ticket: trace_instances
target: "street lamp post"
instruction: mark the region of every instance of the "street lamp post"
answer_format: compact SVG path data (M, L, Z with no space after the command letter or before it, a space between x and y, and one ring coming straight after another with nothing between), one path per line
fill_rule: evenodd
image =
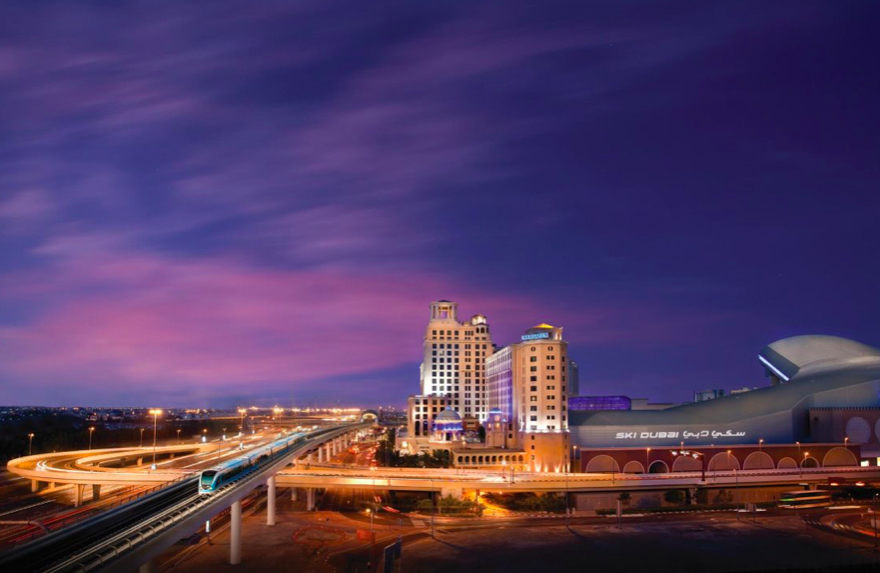
M848 440L849 440L848 436L846 437L845 438L844 443L845 449L849 450L848 449Z
M180 441L180 437L181 429L177 429L176 431L177 435L177 440L179 445L181 443Z
M203 438L202 436L202 441L204 444L207 440L206 436L207 430L206 428L202 430Z
M243 449L243 439L245 428L244 424L244 420L247 410L242 408L238 410L241 418L240 428L240 449Z
M149 413L154 416L154 430L153 447L152 464L151 469L155 470L157 466L156 465L156 455L157 433L157 422L158 416L162 414L162 409L150 409Z
M735 466L733 470L734 471L735 481L736 500L735 501L737 508L737 515L739 511L739 497L738 476L737 468Z
M28 433L29 443L28 456L32 455L32 441L35 434L33 433Z
M759 451L762 451L762 445L764 441L764 439L762 438L760 439L759 440Z
M140 428L140 445L139 447L143 448L143 435L145 430L144 428Z
M94 425L88 428L89 432L89 444L88 449L91 450L92 448L92 435L95 429Z
M645 472L646 476L649 472L650 464L650 454L651 448L647 446L646 451L646 459Z
M369 557L370 567L371 571L373 567L372 567L374 555L374 544L373 521L373 516L374 512L371 508L367 508L367 512L370 517L370 550Z
M877 525L877 504L878 494L874 492L873 499L873 513L872 517L874 532L874 552L876 553L878 550L878 541L877 534L878 536Z
M565 498L565 503L566 525L568 527L570 527L570 511L569 488L569 473L566 473L565 476L566 485L566 489L564 494Z
M432 503L431 528L431 534L432 538L435 538L435 525L436 503L436 498L434 488L434 483L432 478L431 481L431 492L430 492Z

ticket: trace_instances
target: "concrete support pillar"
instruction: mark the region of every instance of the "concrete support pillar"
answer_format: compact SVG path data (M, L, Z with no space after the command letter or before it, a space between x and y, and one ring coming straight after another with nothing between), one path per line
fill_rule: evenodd
M138 573L155 573L156 569L155 566L154 561L151 560L141 565L138 570Z
M101 485L99 484L93 484L92 487L92 500L97 502L100 498Z
M37 480L31 480L31 492L34 493L38 491L39 491L39 481Z
M83 503L84 492L85 488L85 484L74 484L75 498L75 507L80 507Z
M51 482L49 487L53 489L57 487L57 483L55 482Z
M291 490L291 500L292 502L296 502L298 498L297 495L297 489L296 487L292 487Z
M143 457L138 457L137 460L136 464L137 466L141 466L143 461Z
M267 526L275 526L276 504L276 476L271 476L267 482L268 487L267 498Z
M324 451L323 447L319 447L318 450L318 463L320 463L324 461Z
M307 511L314 511L316 504L316 488L306 488L306 497L307 495L306 503L306 507Z
M242 543L241 537L242 517L242 510L241 501L237 501L232 504L231 509L230 534L230 564L236 565L241 563Z

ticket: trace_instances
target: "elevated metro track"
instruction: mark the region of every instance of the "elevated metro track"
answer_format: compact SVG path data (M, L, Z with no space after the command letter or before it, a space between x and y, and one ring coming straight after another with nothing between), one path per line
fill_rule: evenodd
M268 481L271 493L274 489L274 475L294 460L320 447L324 444L367 428L371 423L361 423L315 430L307 435L305 440L271 456L253 469L210 495L199 495L197 488L197 475L182 476L173 473L173 483L143 498L27 544L0 557L0 571L64 572L107 571L132 571L156 557L179 540L190 535L208 520L227 508L232 506L233 538L238 527L237 554L235 538L232 543L231 562L240 562L240 543L241 500ZM82 472L104 475L134 473L119 470L111 472ZM270 495L270 511L274 515L274 497Z

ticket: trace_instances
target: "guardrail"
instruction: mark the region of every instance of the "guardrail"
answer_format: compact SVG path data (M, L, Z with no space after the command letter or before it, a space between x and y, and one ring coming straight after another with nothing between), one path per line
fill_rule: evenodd
M55 520L49 525L44 528L31 531L25 531L19 536L13 539L12 543L6 543L11 549L48 534L61 531L68 527L75 525L96 516L87 505L79 509L84 511L65 512L50 515L40 521L49 521L56 517L60 518ZM102 511L108 511L150 495L162 489L188 478L190 476L182 476L175 480L137 491L118 498L119 492L114 492L114 501L102 506ZM71 513L70 517L65 517L65 513ZM128 486L132 489L139 486Z
M90 571L114 561L114 569L135 568L155 555L172 545L178 538L189 534L200 526L204 519L216 514L218 506L227 506L247 496L263 482L265 474L282 468L294 457L308 450L323 438L330 439L362 426L359 424L319 430L308 437L305 442L298 442L279 452L275 452L251 471L246 472L210 495L199 495L196 488L181 500L166 507L159 507L143 520L92 545L88 548L46 568L46 572L79 571ZM128 560L126 566L116 562L124 559Z

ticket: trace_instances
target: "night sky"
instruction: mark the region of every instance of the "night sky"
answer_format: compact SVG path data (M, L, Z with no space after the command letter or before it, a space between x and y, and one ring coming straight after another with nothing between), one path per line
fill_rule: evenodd
M400 405L417 390L422 338L431 300L457 300L463 316L487 314L496 343L506 346L539 321L562 326L581 369L582 394L628 394L660 401L689 401L694 390L764 385L756 352L778 338L809 333L840 335L880 347L880 33L880 4L873 2L413 2L260 2L1 3L0 15L0 404L214 406L293 404Z

